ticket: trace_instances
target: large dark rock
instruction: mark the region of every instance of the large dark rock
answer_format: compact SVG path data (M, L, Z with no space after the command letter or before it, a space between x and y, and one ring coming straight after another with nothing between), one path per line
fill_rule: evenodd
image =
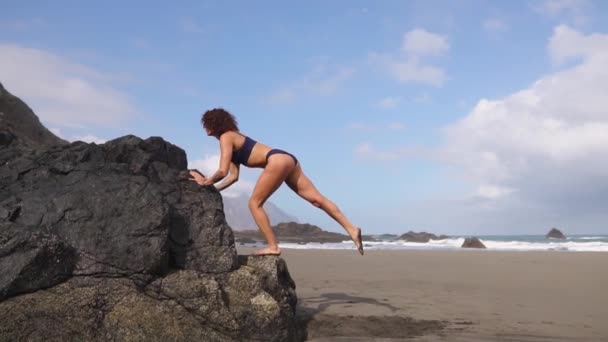
M559 230L555 228L553 228L546 234L546 238L565 239L566 239L566 236Z
M466 238L461 247L462 248L478 248L485 249L486 247L478 238L474 237L470 238Z
M78 259L73 273L77 275L107 274L144 278L166 273L171 263L178 268L188 268L203 272L226 272L236 268L236 254L231 230L224 220L220 193L208 187L203 188L179 175L186 170L186 159L184 151L156 137L143 140L133 136L126 136L100 145L79 142L52 148L38 153L0 161L4 165L0 170L0 203L4 212L11 213L13 223L55 235L77 251Z
M437 236L437 235L425 232L416 232L410 231L398 237L398 240L402 240L410 242L426 243L430 241L431 240L438 240L447 239L448 237L449 236L443 235Z
M4 120L0 130L0 280L0 334L6 340L179 340L232 341L253 338L268 341L290 341L298 338L295 322L295 286L282 259L276 257L238 258L231 229L225 219L221 194L213 186L201 187L188 179L186 154L182 149L158 137L144 139L129 135L98 145L81 142L65 143L35 124L40 122L24 104L1 87L0 106ZM29 124L13 122L24 118Z

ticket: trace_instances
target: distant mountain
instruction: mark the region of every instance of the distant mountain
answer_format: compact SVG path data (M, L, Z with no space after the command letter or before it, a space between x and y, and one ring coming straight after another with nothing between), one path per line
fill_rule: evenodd
M224 203L224 212L228 223L234 231L251 230L257 230L258 228L249 210L248 205L249 196L242 195L238 197L223 197ZM287 213L268 200L264 206L270 220L272 226L282 222L298 222L297 218Z

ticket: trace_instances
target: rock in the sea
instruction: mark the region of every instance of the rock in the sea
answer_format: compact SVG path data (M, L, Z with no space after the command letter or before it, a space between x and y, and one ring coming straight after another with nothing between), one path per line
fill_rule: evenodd
M182 149L158 137L143 139L129 134L100 145L81 142L66 143L45 129L27 106L0 86L0 283L0 336L5 340L65 340L218 341L261 340L266 341L293 341L299 338L295 316L295 285L282 258L274 257L237 257L233 232L226 222L221 194L212 186L202 187L188 179L186 154Z
M425 232L416 232L410 231L398 237L398 240L402 240L410 242L426 243L430 241L431 240L439 240L446 239L449 237L445 235L435 236L437 235L433 234Z
M555 228L553 228L546 234L546 238L565 239L566 239L566 236L559 230Z
M461 247L462 248L480 248L485 249L486 247L478 238L474 237L470 238L466 238Z

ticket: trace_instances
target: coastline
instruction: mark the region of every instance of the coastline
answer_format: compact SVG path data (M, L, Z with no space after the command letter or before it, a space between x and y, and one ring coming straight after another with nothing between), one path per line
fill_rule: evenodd
M595 252L455 250L366 250L365 256L361 256L354 250L303 250L282 248L282 255L295 282L298 299L298 311L311 341L371 340L394 341L404 340L413 341L476 341L595 341L608 338L608 295L605 290L608 286L608 274L603 272L608 256ZM256 249L237 245L238 254L249 254Z

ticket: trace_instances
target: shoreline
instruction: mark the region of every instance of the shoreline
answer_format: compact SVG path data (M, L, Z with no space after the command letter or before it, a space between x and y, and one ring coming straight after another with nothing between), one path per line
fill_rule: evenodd
M562 251L516 251L467 249L457 250L367 250L363 257L355 249L341 250L317 249L293 249L282 247L282 256L295 283L298 300L298 313L307 330L310 341L354 341L380 337L384 341L398 341L408 337L407 341L431 341L435 340L456 341L553 341L557 340L580 341L595 341L608 338L608 328L604 324L608 319L608 295L605 290L608 286L608 274L602 272L608 259L603 253ZM238 254L250 254L256 249L237 245Z
M603 236L592 239L588 238L582 240L575 238L564 240L538 240L534 239L526 240L507 239L503 240L480 237L478 241L486 248L462 247L465 242L465 238L449 238L441 240L432 240L428 242L418 242L398 240L386 241L370 241L362 240L366 250L481 250L504 251L561 251L584 252L608 252L608 237ZM308 249L313 250L348 250L353 249L353 244L351 240L345 240L338 242L294 241L287 241L279 239L279 246L282 248L297 249L302 250ZM265 241L238 241L237 239L236 244L246 248L256 248L265 246Z
M466 252L470 251L483 252L527 253L593 253L595 254L608 253L608 249L604 250L586 250L564 249L559 248L551 249L534 249L514 248L510 249L506 248L481 248L449 247L411 246L400 246L396 248L376 248L369 246L364 242L365 251L402 252L413 251L429 251L438 252L442 251L451 252L457 252L461 251ZM317 243L303 244L279 243L280 250L323 251L356 251L352 244L352 241L346 241L344 247L338 247L326 246L329 244L315 244ZM250 250L254 250L265 247L265 243L261 242L258 244L252 244L246 243L244 244L236 243L237 249Z

